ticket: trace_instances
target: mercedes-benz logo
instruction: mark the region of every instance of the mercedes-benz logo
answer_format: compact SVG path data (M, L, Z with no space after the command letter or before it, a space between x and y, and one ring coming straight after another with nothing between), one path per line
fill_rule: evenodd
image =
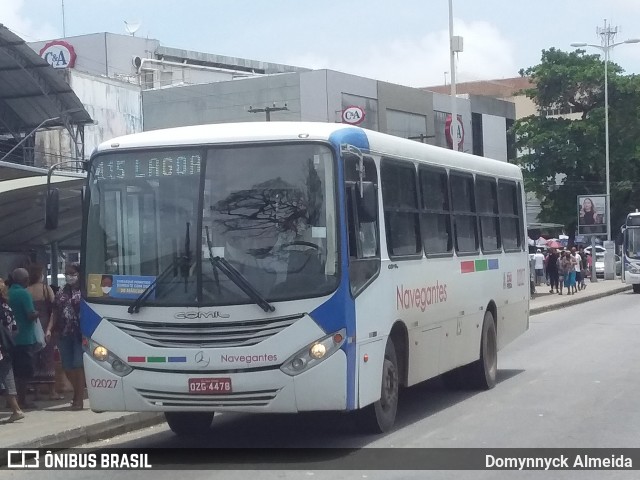
M210 359L207 355L206 357L203 351L200 351L195 354L195 358L194 359L196 364L201 368L206 368L210 363Z

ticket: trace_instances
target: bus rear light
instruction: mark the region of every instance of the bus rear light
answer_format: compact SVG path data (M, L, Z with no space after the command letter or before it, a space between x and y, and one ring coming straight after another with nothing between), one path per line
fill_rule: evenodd
M283 363L281 370L288 375L293 376L297 375L307 370L323 361L341 348L344 342L347 330L343 329L338 332L335 332L320 339L310 344L296 353Z

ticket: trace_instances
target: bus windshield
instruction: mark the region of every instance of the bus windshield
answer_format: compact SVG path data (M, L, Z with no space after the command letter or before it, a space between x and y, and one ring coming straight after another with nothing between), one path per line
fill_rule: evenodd
M102 154L93 161L90 176L86 244L87 297L130 305L147 289L151 291L145 300L147 305L190 305L211 306L253 303L258 298L271 302L326 295L338 286L334 159L328 147L314 144L296 145L295 144L173 150L143 150Z
M625 253L628 258L635 259L640 259L640 227L628 227L625 231Z

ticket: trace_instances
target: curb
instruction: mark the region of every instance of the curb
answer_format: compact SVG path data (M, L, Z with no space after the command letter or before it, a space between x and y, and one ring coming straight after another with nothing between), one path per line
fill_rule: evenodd
M41 437L25 443L15 444L3 448L4 453L0 453L0 461L5 461L6 449L39 448L69 448L112 437L144 428L164 423L165 419L163 414L148 412L138 413L125 414L119 417Z
M563 308L609 296L627 291L632 290L632 285L624 285L607 291L587 296L583 296L562 302L530 309L530 314L531 316L546 312Z

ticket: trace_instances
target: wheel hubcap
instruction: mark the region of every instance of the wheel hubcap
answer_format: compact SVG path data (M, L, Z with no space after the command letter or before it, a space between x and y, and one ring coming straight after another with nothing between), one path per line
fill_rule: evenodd
M397 403L398 389L398 378L397 371L393 363L385 359L384 366L384 372L382 382L381 405L384 410L387 410Z

